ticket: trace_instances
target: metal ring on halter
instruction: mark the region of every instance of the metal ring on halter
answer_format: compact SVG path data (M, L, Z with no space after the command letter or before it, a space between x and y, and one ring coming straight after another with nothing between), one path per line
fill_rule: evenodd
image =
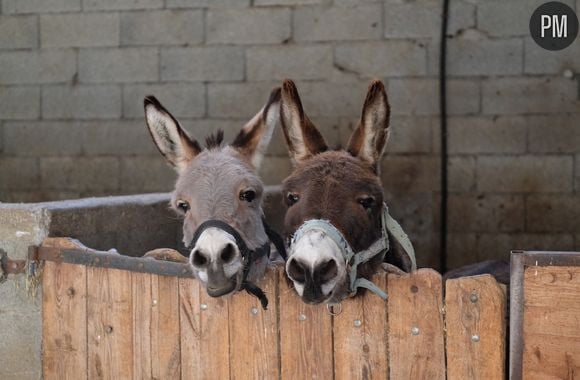
M341 314L342 310L342 304L340 303L335 303L331 304L329 303L327 304L326 304L329 314L333 316L337 316Z

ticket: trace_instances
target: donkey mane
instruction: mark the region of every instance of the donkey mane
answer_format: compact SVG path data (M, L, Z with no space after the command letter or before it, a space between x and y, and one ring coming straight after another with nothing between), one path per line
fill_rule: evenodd
M205 142L206 148L209 149L219 148L223 142L224 138L224 134L223 130L219 129L214 135L213 133L206 137Z

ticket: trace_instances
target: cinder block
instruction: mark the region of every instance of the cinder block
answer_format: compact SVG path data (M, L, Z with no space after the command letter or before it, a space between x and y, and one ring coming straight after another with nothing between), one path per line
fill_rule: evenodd
M473 75L482 76L501 75L503 76L521 74L523 71L523 43L521 39L509 38L511 39L497 39L491 40L476 33L471 33L464 38L449 39L448 44L447 73L452 76L469 76ZM432 41L429 47L429 61L430 65L429 70L431 74L438 74L439 70L439 42Z
M526 150L526 119L520 116L508 117L452 117L448 119L448 149L451 154L507 153L524 153Z
M169 8L225 8L229 9L234 8L246 8L250 6L250 0L166 0L166 7Z
M165 84L143 85L126 85L123 89L123 116L129 118L138 118L144 120L144 115L143 100L146 95L155 95L163 105L178 119L190 117L203 117L205 113L205 85L196 83L189 83L187 84Z
M385 151L392 153L426 153L431 152L432 148L431 143L432 139L431 130L432 121L429 117L395 116L390 120L391 136Z
M95 86L53 86L42 88L42 117L48 119L104 119L119 118L121 115L121 91L118 86L108 85L99 85Z
M389 4L384 6L384 36L388 38L417 38L439 36L441 28L441 4L438 2L407 2L399 4ZM448 26L448 35L455 35L459 30L467 29L475 26L475 6L471 4L467 4L463 2L450 2Z
M364 100L369 83L365 80L351 83L306 82L297 84L305 112L312 117L340 117L359 118L362 111Z
M129 120L93 122L82 122L77 126L80 136L77 145L81 146L83 154L92 156L99 155L121 156L132 155L157 155L158 152L148 131L144 118L142 120L128 121Z
M37 41L37 20L36 16L0 16L0 49L36 48L38 44Z
M60 158L50 157L45 157L40 159L41 183L42 188L47 189L51 189L80 191L87 190L93 191L106 190L117 190L119 187L119 162L117 158L107 157L93 157L89 158L65 157Z
M40 373L41 366L40 343L42 338L41 327L42 326L41 313L37 311L32 313L14 312L2 312L2 318L0 318L0 357L5 358L11 358L11 360L2 360L3 365L0 368L0 377L3 379L11 378L16 379L32 379L34 375ZM15 286L11 282L2 286ZM38 368L38 372L34 371Z
M481 194L451 194L449 198L448 211L449 230L455 232L520 232L524 231L524 225L525 206L523 196L517 195L498 195L479 193Z
M543 113L576 112L578 107L577 98L577 82L566 78L529 78L519 77L517 78L485 79L482 84L482 113L487 114L532 114Z
M210 10L207 12L206 25L206 39L208 43L219 44L272 44L281 43L290 38L291 34L291 15L289 9L277 8L255 8L244 10Z
M439 188L439 161L437 157L433 156L416 155L402 156L392 155L388 154L382 161L381 168L381 177L386 194L400 194L428 192L437 191Z
M292 172L292 166L289 157L266 157L262 162L259 172L260 177L266 185L274 185L279 184Z
M580 233L580 225L578 221L580 218L580 196L576 195L539 195L532 195L527 198L526 226L528 231L535 232L571 232Z
M254 116L265 104L272 89L279 85L279 83L257 82L251 83L228 84L212 83L208 84L208 112L210 117L215 118L230 118L245 119ZM239 101L244 98L244 102Z
M112 13L69 13L71 14L49 15L44 15L40 16L40 25L41 45L44 47L80 47L103 46L119 46L119 18L118 14Z
M480 234L478 242L478 261L503 259L509 262L511 250L527 250L568 251L573 250L574 244L574 237L570 234L544 234L522 233L509 233L503 234L494 233L492 234Z
M477 187L478 191L501 192L521 192L525 193L544 192L571 192L573 187L573 158L569 156L541 155L529 156L479 156L477 162Z
M329 41L381 39L382 23L381 18L382 6L379 4L366 4L350 8L326 7L299 7L294 10L293 22L294 41Z
M19 190L36 188L38 185L39 171L38 160L35 158L26 158L4 157L0 159L0 189L15 190Z
M532 74L551 74L562 75L567 69L575 73L580 73L580 44L573 43L565 49L559 51L555 54L551 51L544 49L535 43L531 38L525 39L525 72Z
M40 114L40 89L37 87L0 87L0 118L5 120L16 119L37 119Z
M125 10L144 9L148 9L163 8L163 0L83 0L83 9L87 11L92 10Z
M0 202L15 203L36 203L50 201L56 201L74 199L81 197L81 192L65 191L56 191L36 189L34 190L16 191L12 190L0 191Z
M576 155L575 158L575 185L574 187L576 192L579 193L580 193L580 155Z
M37 84L65 82L72 80L76 72L76 55L74 51L70 50L39 50L34 51L6 51L0 52L0 80L0 84Z
M362 77L403 76L413 76L426 74L427 70L427 55L424 45L411 41L383 41L379 42L372 42L341 44L336 46L335 51L335 64Z
M68 12L81 11L81 0L2 0L2 13L6 14L19 13L49 13Z
M76 122L32 122L19 122L5 123L4 128L4 134L6 143L5 154L15 156L48 156L71 155L77 155L81 153L81 130Z
M528 126L528 148L531 153L578 153L580 145L580 114L572 114L545 115L529 116L525 118Z
M204 34L204 25L203 14L202 10L196 11L162 10L164 11L154 11L126 12L121 14L121 45L178 45L197 44L203 42Z
M388 91L391 108L393 115L434 115L439 114L439 83L437 79L419 78L406 78L404 79L390 79L388 82ZM457 115L474 114L479 113L480 101L480 85L478 81L474 80L465 80L453 79L447 81L448 91L448 113L451 115Z
M451 156L448 161L448 185L449 191L458 191L465 192L474 190L476 181L476 161L474 157L468 156ZM433 173L434 176L440 177L440 173Z
M238 47L193 47L191 48L169 48L161 50L161 77L163 81L208 81L212 82L219 81L240 81L244 79L244 52L242 48Z
M477 262L477 250L478 238L477 234L471 233L447 233L447 264L449 269L454 269Z
M173 190L177 176L176 172L163 159L160 154L158 157L151 157L141 156L121 158L120 189L138 193L149 192L167 192Z
M113 48L109 49L84 49L79 52L79 78L80 82L93 83L126 82L149 82L158 80L159 62L159 56L156 48L124 48L122 49Z
M257 47L246 49L246 61L247 79L251 81L268 80L289 78L310 80L323 79L330 76L333 68L333 54L331 46L319 45L300 46L294 45L280 45L282 46Z
M206 137L217 132L218 130L222 130L224 133L224 141L226 145L232 142L239 132L249 119L241 119L237 120L233 119L197 119L195 120L182 120L181 125L189 132L191 137L196 139L203 147Z

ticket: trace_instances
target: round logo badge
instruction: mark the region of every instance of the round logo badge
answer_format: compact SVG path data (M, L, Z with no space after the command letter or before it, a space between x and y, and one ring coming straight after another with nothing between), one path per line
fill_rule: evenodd
M567 5L560 2L553 1L544 4L538 7L534 12L531 17L529 25L531 36L538 45L547 50L555 51L564 49L570 45L575 39L578 33L578 19L574 11Z

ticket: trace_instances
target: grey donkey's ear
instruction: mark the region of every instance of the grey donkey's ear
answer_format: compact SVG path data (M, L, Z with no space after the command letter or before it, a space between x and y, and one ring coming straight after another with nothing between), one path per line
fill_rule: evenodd
M147 96L144 100L144 106L147 125L150 133L158 149L165 158L178 172L184 169L191 160L201 152L201 148L197 141L190 138L186 132L182 129L177 121L161 104L154 96Z
M261 163L271 139L275 128L279 121L280 88L275 88L271 93L268 101L264 107L243 127L234 140L231 145L249 160L254 168L258 169Z
M390 108L383 83L379 80L374 80L369 86L362 112L361 120L358 126L354 131L349 141L347 150L352 155L371 164L375 171L378 172L379 163L389 138L390 132L389 126Z
M283 82L280 111L280 115L282 127L289 151L290 157L294 165L296 165L305 160L319 153L326 151L328 148L322 136L304 112L296 86L292 80L287 79Z

